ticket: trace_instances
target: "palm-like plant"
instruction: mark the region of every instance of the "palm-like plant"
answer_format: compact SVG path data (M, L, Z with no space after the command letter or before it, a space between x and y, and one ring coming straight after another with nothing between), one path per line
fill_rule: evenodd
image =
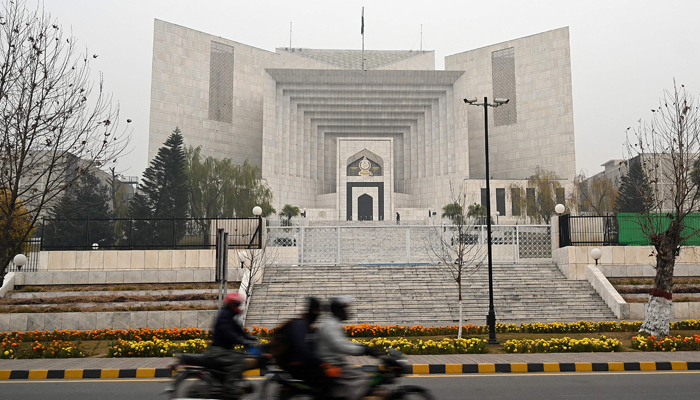
M286 226L290 226L291 224L291 218L299 215L300 211L299 207L290 205L289 204L285 204L285 205L280 213L279 212L280 217L285 217L286 219Z
M486 225L487 208L483 205L474 203L468 207L467 216L469 218L474 218L477 222L477 224L482 225Z
M446 218L450 219L453 223L458 224L461 217L462 219L463 210L462 206L457 202L446 204L443 208L442 218Z

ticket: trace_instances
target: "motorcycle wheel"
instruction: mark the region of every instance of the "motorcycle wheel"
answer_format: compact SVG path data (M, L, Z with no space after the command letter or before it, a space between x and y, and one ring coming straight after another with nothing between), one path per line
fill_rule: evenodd
M295 393L290 393L282 390L282 385L272 379L268 374L258 387L259 388L256 399L259 400L286 400L290 399L299 400L312 400L312 397L307 395Z
M404 386L398 388L391 393L391 399L402 400L433 400L434 398L427 389L421 387L415 386Z
M170 399L195 398L211 398L210 387L205 381L195 377L191 377L182 381L174 390L170 395Z

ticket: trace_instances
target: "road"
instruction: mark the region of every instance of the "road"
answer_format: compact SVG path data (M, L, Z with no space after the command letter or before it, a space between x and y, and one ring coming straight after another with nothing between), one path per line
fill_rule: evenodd
M516 399L520 400L539 399L596 399L637 400L665 398L678 399L700 399L700 372L675 371L671 372L635 372L569 373L442 375L413 376L403 379L401 383L420 385L430 388L436 400L469 399ZM166 385L166 379L121 379L117 380L94 380L0 381L0 397L4 400L26 400L41 399L72 400L95 399L106 400L117 399L140 400L166 398L159 394Z

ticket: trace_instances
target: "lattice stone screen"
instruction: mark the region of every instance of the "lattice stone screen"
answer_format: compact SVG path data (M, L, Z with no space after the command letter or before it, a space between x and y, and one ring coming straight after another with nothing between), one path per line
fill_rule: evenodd
M508 104L494 109L494 125L496 126L512 124L517 122L517 106L516 91L515 68L515 52L513 47L501 50L492 52L492 70L493 92L494 98L506 98L510 100Z
M422 226L376 226L372 227L344 226L268 227L267 250L275 254L274 263L282 265L347 265L370 264L434 264L440 260L432 254L430 242L436 243L441 238L446 243L456 243L459 237L454 226ZM549 226L513 226L497 225L492 227L492 253L494 262L525 262L540 259L551 259L551 238ZM485 226L476 226L461 238L474 245L468 250L482 255L485 261L487 235Z
M233 83L234 61L234 47L216 42L211 42L210 63L209 98L209 119L212 120L227 123L232 123Z

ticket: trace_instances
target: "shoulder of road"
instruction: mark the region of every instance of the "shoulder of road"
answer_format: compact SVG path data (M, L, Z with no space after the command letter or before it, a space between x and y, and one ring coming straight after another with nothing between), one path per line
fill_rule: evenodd
M406 356L414 374L462 374L485 373L570 372L613 371L700 370L700 352L625 352L621 353L565 353L543 354L503 354ZM173 358L95 358L79 359L68 359L0 360L0 380L17 379L65 379L136 378L167 378L173 375L172 365L177 361ZM376 364L378 360L364 356L362 357L349 357L349 362L356 365L367 365ZM257 370L246 371L245 376L263 376L265 371Z

